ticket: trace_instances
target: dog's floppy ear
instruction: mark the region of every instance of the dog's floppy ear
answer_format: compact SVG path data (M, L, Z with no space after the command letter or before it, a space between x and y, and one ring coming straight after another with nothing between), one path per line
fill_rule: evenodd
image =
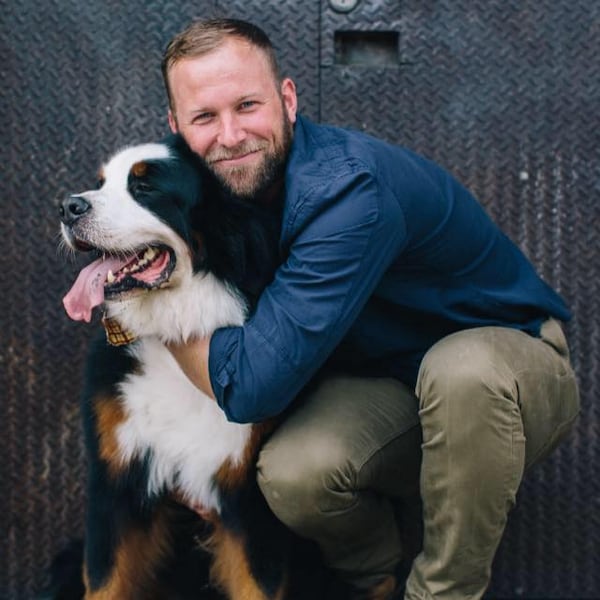
M221 189L215 177L209 170L202 158L194 153L180 134L169 134L162 141L170 150L171 159L175 161L177 167L174 171L175 176L179 179L176 183L186 197L188 212L187 216L189 229L187 239L192 251L192 260L195 268L201 268L206 265L205 236L206 228L208 224L205 214L207 201L219 202L214 196L221 194Z

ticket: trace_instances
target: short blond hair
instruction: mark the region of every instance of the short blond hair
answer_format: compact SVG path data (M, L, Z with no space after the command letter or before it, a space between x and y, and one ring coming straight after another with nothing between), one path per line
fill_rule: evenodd
M249 22L235 19L219 18L214 19L198 20L193 22L170 41L164 53L161 65L161 69L170 109L174 109L168 77L168 73L175 63L183 59L203 56L213 51L219 47L230 37L237 37L264 51L276 81L280 82L281 78L273 44L265 32L257 26Z

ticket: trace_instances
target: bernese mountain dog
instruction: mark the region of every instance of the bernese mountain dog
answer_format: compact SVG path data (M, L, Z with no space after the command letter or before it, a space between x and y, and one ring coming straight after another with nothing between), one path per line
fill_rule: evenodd
M187 379L164 344L208 335L219 327L241 325L272 278L277 264L280 214L228 195L179 136L170 136L161 142L128 147L115 154L102 169L98 188L64 198L59 207L62 236L68 247L94 256L63 300L70 318L90 322L94 308L102 307L105 332L93 342L87 363L83 401L83 419L88 458L88 484L83 576L86 599L124 600L185 597L206 598L261 600L300 597L289 590L290 536L270 512L256 484L255 463L258 450L274 424L240 424L227 421L222 410Z

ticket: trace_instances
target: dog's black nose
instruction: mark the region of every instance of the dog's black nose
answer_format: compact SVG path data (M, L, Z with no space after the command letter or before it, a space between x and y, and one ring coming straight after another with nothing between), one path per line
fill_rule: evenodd
M91 208L90 204L81 196L73 195L63 200L59 207L59 213L61 221L66 225L71 225Z

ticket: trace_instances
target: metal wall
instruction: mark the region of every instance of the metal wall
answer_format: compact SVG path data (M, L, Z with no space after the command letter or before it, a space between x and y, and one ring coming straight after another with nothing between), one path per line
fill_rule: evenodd
M30 598L41 582L41 571L56 550L81 531L85 474L77 401L89 327L71 323L59 303L77 267L59 252L54 199L93 183L98 163L121 144L157 139L166 132L165 103L159 73L160 55L169 38L194 17L220 14L255 20L274 38L285 71L297 80L302 111L315 119L360 128L413 148L445 165L475 192L493 216L530 257L546 279L565 295L576 315L567 329L583 396L583 412L574 435L551 458L527 475L496 560L491 597L600 597L600 512L598 379L600 375L600 262L599 258L600 210L600 4L594 0L479 1L455 0L359 1L353 12L335 13L327 0L304 2L265 0L197 2L156 1L2 0L0 4L0 114L4 120L0 159L0 191L4 217L0 221L0 457L0 599Z

